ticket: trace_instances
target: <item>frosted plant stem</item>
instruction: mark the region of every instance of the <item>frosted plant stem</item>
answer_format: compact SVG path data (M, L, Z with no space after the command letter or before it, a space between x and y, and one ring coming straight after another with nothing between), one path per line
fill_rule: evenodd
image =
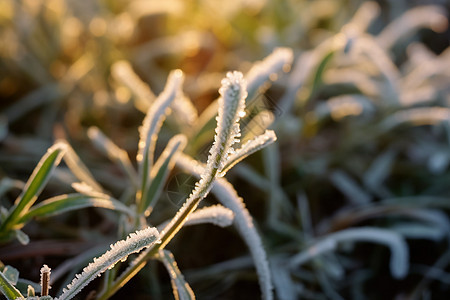
M247 96L246 83L241 72L228 72L227 77L222 80L222 86L219 91L221 96L219 99L219 110L217 120L216 134L214 139L214 143L211 148L204 173L201 176L194 189L179 211L160 234L160 239L161 243L155 244L133 261L128 269L124 271L108 290L98 296L98 299L107 299L126 283L146 265L147 260L156 256L160 250L164 248L184 225L189 215L195 210L202 199L206 197L213 185L215 178L221 176L226 175L222 171L230 155L234 153L233 144L238 141L240 135L239 120L243 114L245 106L245 99Z
M82 273L77 275L58 298L55 299L59 300L68 300L72 298L91 281L113 266L118 262L126 259L131 254L139 251L155 243L159 242L159 232L154 228L149 227L147 228L130 234L126 240L122 240L111 246L111 249L98 258L95 258L94 261L84 268Z
M234 223L238 231L247 245L252 255L255 267L258 274L258 279L260 283L262 295L262 299L268 300L273 299L272 285L272 281L266 254L260 237L254 225L249 212L245 207L242 198L238 196L232 185L224 178L217 178L212 191L220 202L226 207L230 209L235 214ZM199 176L203 172L204 166L198 163L191 158L185 155L180 155L177 161L177 165L181 168L194 175Z

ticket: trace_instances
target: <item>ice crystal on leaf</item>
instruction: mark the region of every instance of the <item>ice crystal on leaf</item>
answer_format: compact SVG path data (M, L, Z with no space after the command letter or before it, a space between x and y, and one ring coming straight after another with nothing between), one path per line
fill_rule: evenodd
M111 249L98 258L94 258L93 262L83 269L82 273L77 275L57 299L62 300L67 300L72 298L91 281L108 269L114 266L117 262L126 260L129 255L140 251L144 248L148 247L155 243L159 242L159 233L155 228L147 227L146 229L140 230L130 234L125 240L118 241L113 245L111 245Z

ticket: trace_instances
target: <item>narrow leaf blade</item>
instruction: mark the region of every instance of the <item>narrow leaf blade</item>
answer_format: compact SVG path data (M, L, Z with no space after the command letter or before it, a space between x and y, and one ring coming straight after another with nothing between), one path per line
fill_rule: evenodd
M27 182L21 195L17 199L14 206L11 209L9 214L0 227L0 232L7 231L13 227L15 222L19 217L27 212L37 199L48 181L54 169L59 163L67 148L66 144L62 143L57 143L50 148L40 161Z
M7 298L8 299L14 299L19 298L24 296L11 284L6 276L3 272L0 272L0 290Z
M140 207L139 211L142 213L152 208L155 204L157 200L160 195L163 188L168 175L172 169L174 165L177 156L184 148L186 144L186 139L184 135L177 135L170 140L166 148L161 155L153 168L153 171L150 177L151 181L146 191L145 190L140 203Z
M68 194L54 197L43 201L29 210L26 214L22 216L18 222L23 223L34 217L47 217L71 211L89 207L99 207L109 209L120 212L125 213L129 215L133 215L133 211L117 200L104 197L98 197L76 193L72 194Z
M189 284L185 281L184 277L179 269L172 253L167 250L159 250L159 258L166 268L168 272L171 279L171 283L173 290L174 297L178 300L184 300L195 299L195 296Z

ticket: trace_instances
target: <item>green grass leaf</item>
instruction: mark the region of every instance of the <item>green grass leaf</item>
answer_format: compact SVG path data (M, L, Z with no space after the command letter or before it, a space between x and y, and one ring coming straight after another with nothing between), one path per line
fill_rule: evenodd
M23 296L13 285L9 280L7 275L2 272L0 272L0 290L7 298L8 299L15 299Z
M148 187L144 192L142 197L142 201L140 202L139 211L141 213L145 212L149 213L151 209L155 204L157 200L160 195L163 188L168 175L172 169L175 163L176 158L178 153L183 150L186 144L186 139L184 135L177 135L170 140L166 148L158 159L153 168L150 177L150 183Z
M23 215L27 213L29 209L37 199L48 181L54 169L59 163L67 148L67 145L63 143L57 143L50 148L40 161L26 184L24 190L15 202L14 206L10 210L8 215L4 221L0 226L0 235L4 235L12 228L13 228L17 220Z
M85 195L77 193L62 195L45 200L34 206L18 220L18 223L24 223L35 217L47 217L71 211L89 207L99 207L109 209L131 215L133 215L133 211L122 203L105 195L103 197L92 195Z

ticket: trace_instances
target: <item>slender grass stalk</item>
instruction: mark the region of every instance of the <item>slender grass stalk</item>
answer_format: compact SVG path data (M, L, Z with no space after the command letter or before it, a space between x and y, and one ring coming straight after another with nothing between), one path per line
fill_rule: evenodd
M127 282L141 269L145 266L147 260L153 257L170 242L175 235L183 226L187 220L188 216L197 208L200 201L206 197L213 185L216 176L222 176L225 174L220 172L225 165L230 154L234 152L233 145L238 139L240 135L239 120L244 115L245 99L247 96L246 83L241 72L227 73L227 77L222 80L222 86L219 91L221 96L219 99L219 110L217 120L217 126L214 144L211 148L204 173L202 174L193 191L178 212L161 233L161 243L155 245L142 253L118 279L114 282L109 290L98 296L98 299L106 299L113 295L117 290Z
M41 292L41 296L45 296L49 295L50 283L50 278L51 270L48 266L44 264L44 265L40 270L40 278Z
M78 293L91 281L113 266L118 262L126 259L130 254L141 251L142 249L151 245L159 241L159 232L154 228L148 227L148 228L138 231L129 235L126 240L122 240L111 246L111 249L84 268L82 273L77 275L57 299L62 300L68 300L74 297Z
M58 143L48 149L48 150L34 170L20 196L16 200L13 207L10 209L9 213L0 226L0 236L7 234L15 225L16 221L29 210L32 205L33 205L44 188L56 166L58 165L67 149L66 143Z

